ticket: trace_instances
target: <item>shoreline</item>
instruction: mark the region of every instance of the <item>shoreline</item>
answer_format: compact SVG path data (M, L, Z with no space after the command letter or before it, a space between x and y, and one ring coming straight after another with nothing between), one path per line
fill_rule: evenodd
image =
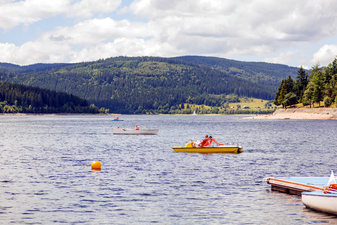
M122 114L115 114L111 113L107 114L97 113L91 114L93 113L0 113L0 116L53 116L62 115L66 116L73 115L94 115L111 116L118 116Z
M254 117L250 117L250 119L285 119L306 120L337 120L337 108L290 108L286 109L277 109L274 113L265 115L258 115Z
M167 115L180 116L241 116L245 117L255 115L257 115L255 114L211 114L166 114L130 114L110 113L97 113L93 114L89 113L0 113L0 117L2 115L12 116L10 115L17 116L21 116L38 115L47 116L66 115L94 115L113 116L133 115L139 115L154 116L159 115L163 116ZM267 115L265 114L257 114L258 115Z

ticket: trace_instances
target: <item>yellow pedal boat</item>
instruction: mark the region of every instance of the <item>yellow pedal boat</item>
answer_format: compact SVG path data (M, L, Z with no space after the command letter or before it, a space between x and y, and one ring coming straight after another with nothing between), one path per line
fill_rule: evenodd
M231 145L223 145L225 146L209 147L189 147L177 146L173 147L173 150L176 152L198 153L207 153L205 154L212 153L236 153L234 154L240 153L242 152L242 148L241 146Z

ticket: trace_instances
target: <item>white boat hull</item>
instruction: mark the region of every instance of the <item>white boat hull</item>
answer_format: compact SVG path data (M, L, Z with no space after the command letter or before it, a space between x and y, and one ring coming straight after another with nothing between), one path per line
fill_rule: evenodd
M323 212L337 215L337 193L326 193L326 194L322 191L316 191L312 192L303 192L302 195L302 201L305 206L312 209Z
M134 129L119 129L112 132L114 133L112 134L117 135L157 135L157 134L159 130L157 129L142 129L138 130Z

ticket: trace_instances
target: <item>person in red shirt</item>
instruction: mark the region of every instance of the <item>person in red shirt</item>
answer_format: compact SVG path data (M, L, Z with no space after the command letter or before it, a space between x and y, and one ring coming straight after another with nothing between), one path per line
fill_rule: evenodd
M203 141L201 142L199 146L201 147L205 147L209 145L210 143L209 144L210 140L210 139L207 134L206 136L205 134L205 137Z
M217 142L214 138L213 139L211 135L209 138L210 139L208 147L209 145L210 147L212 143L214 143L218 145L223 145L225 144L221 144Z

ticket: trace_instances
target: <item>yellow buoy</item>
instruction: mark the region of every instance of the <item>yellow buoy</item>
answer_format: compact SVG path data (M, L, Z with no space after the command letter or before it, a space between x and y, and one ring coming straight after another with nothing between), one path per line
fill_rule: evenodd
M94 170L101 170L101 163L98 161L93 161L91 164L91 169Z

